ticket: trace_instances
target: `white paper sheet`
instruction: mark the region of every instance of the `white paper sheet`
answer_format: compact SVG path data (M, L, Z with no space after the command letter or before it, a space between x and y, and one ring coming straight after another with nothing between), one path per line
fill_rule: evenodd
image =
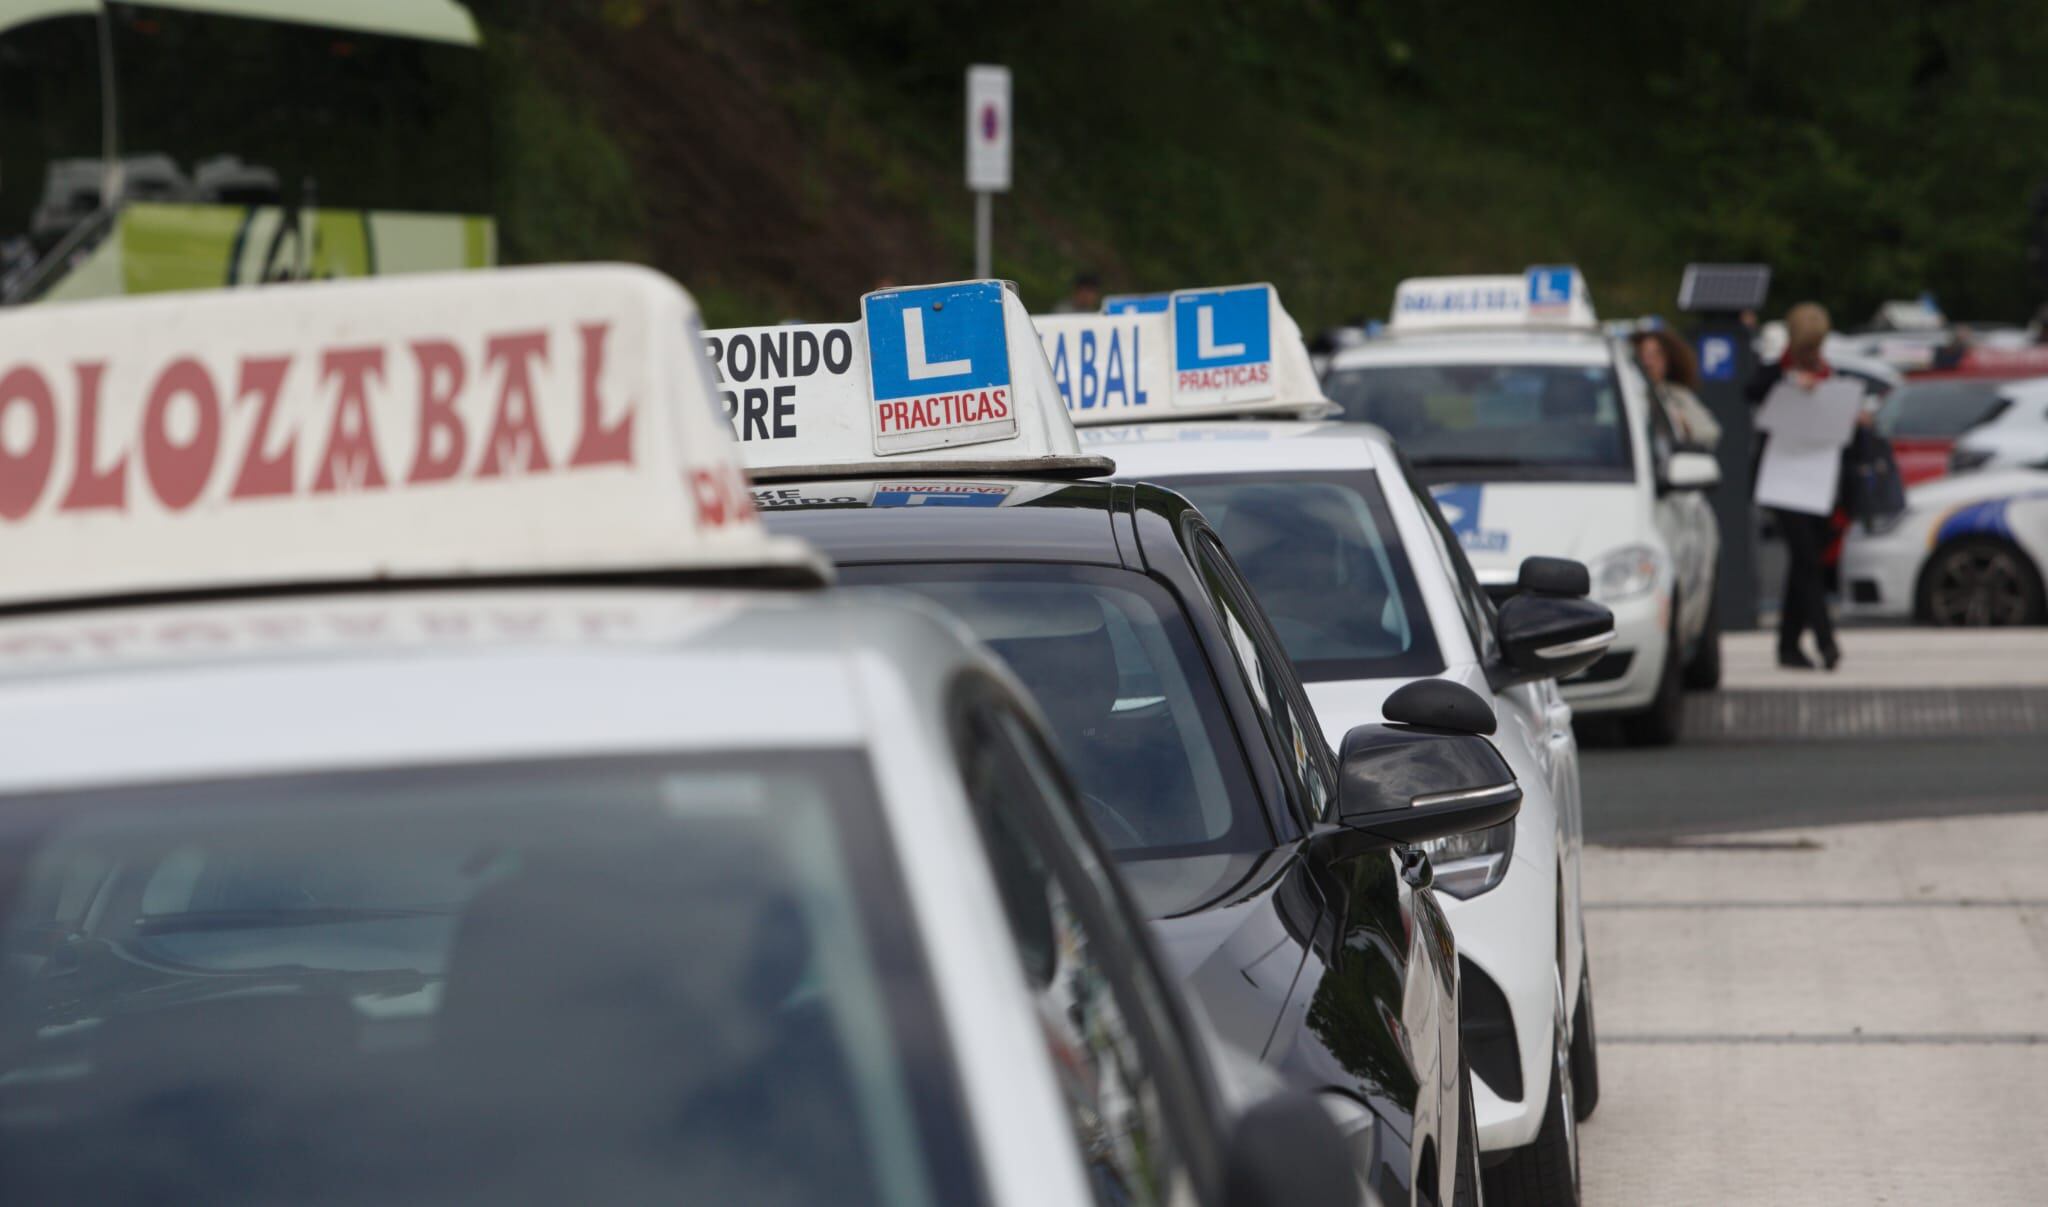
M1839 449L1849 442L1860 414L1864 390L1859 382L1832 377L1808 391L1789 381L1781 382L1767 397L1755 420L1756 430L1771 433L1771 445L1794 444L1806 447L1824 446Z
M1781 445L1775 433L1766 449L1759 467L1754 498L1759 505L1820 516L1831 515L1840 471L1841 450L1837 447Z
M1807 390L1787 380L1774 387L1754 420L1757 431L1769 433L1758 470L1754 497L1757 504L1814 515L1831 514L1840 472L1840 452L1852 437L1863 406L1864 388L1857 382L1835 377Z

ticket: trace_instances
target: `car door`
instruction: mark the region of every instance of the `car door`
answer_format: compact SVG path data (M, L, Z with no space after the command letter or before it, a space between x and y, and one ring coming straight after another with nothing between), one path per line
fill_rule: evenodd
M1353 861L1316 885L1327 907L1316 929L1325 966L1306 1007L1306 1026L1338 1069L1316 1068L1318 1075L1346 1074L1383 1087L1415 1114L1414 1143L1441 1132L1446 1115L1458 1102L1454 954L1448 922L1419 877L1421 853L1391 850ZM1336 764L1318 722L1279 641L1215 533L1197 521L1190 537L1193 560L1261 715L1265 735L1292 781L1290 789L1304 830L1330 817L1336 802ZM1389 1045L1388 1013L1399 1021Z
M1558 845L1564 869L1562 917L1579 918L1581 885L1578 873L1583 843L1583 822L1576 736L1572 726L1572 711L1555 680L1545 679L1492 692L1504 730L1519 728L1543 772L1558 813ZM1499 660L1495 609L1430 493L1410 480L1410 488L1427 517L1432 537L1430 544L1449 575L1483 665Z
M1187 1207L1215 1199L1220 1145L1215 1095L1203 1054L1144 937L1144 923L1109 871L1108 861L1084 829L1079 798L1043 736L993 677L970 675L958 685L951 703L954 755L1040 1015L1049 1058L1056 1070L1096 1202L1104 1207L1134 1203Z

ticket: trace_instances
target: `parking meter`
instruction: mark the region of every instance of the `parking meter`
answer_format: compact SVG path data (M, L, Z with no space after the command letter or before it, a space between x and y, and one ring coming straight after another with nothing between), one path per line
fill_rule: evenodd
M1699 396L1721 425L1722 437L1717 449L1722 481L1712 496L1722 540L1717 585L1719 613L1724 629L1755 629L1758 615L1758 578L1751 474L1756 436L1744 388L1756 370L1752 330L1743 318L1760 310L1767 295L1772 270L1765 264L1695 264L1686 267L1677 301L1679 310L1696 317L1690 334L1700 370Z

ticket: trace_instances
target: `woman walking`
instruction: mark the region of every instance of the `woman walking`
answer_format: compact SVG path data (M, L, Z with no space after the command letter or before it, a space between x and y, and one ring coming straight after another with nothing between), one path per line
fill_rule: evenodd
M1841 659L1825 595L1824 555L1832 538L1831 515L1845 506L1845 492L1851 488L1851 476L1836 465L1832 505L1820 515L1773 505L1766 507L1787 548L1789 558L1779 622L1777 661L1787 669L1816 669L1801 647L1804 632L1812 631L1822 664L1832 672ZM1762 404L1779 385L1789 383L1809 392L1834 374L1821 351L1831 325L1826 309L1812 302L1795 305L1786 315L1787 346L1780 360L1759 370L1746 389L1752 405ZM1761 465L1770 436L1759 432L1757 462Z

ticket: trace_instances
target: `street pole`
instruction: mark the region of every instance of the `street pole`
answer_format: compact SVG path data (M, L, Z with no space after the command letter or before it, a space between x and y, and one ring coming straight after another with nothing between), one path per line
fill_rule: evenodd
M992 192L978 189L975 193L975 279L986 279L992 277Z
M999 65L973 65L967 70L965 118L966 145L965 184L975 195L975 278L992 278L992 205L994 193L1008 191L1011 186L1012 119L1010 71Z

